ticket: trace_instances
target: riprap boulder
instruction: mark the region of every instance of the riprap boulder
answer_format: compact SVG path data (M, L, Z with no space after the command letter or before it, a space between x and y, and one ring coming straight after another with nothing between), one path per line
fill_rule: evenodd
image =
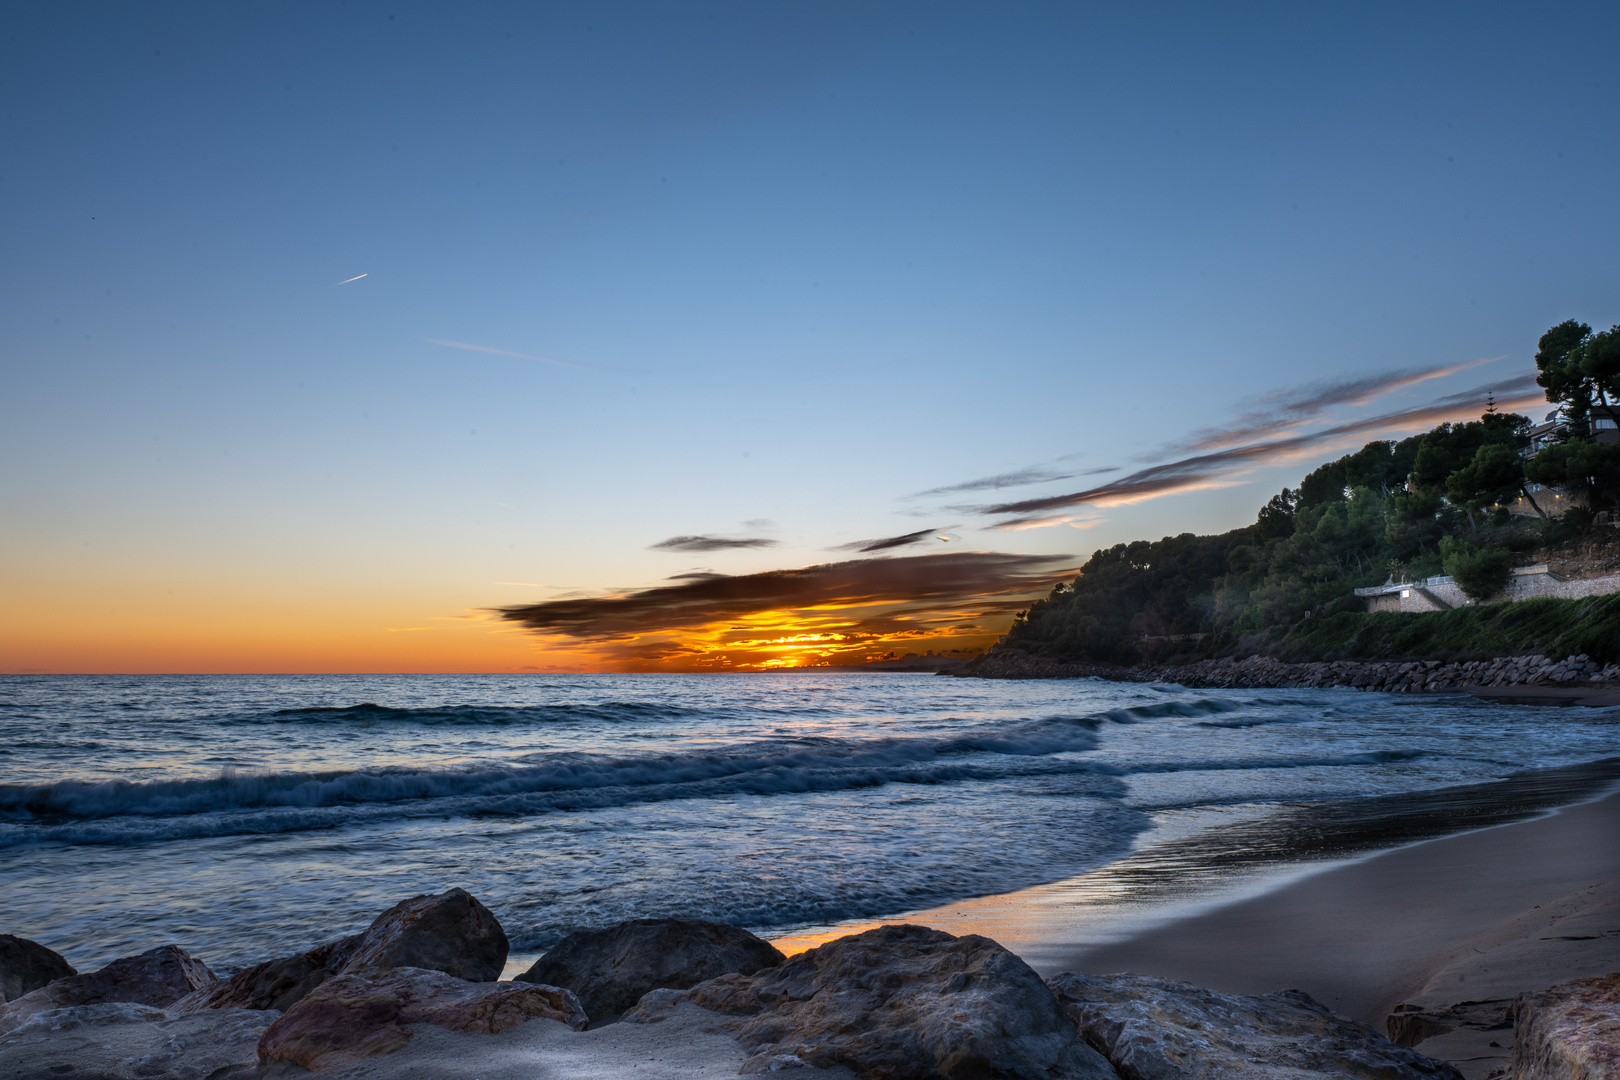
M286 1010L322 983L338 974L357 948L363 936L358 934L322 945L306 952L266 961L238 972L234 976L188 995L170 1006L172 1011L185 1012L212 1009Z
M466 890L453 888L443 893L418 896L401 902L379 916L363 934L360 943L339 969L341 974L374 975L394 968L411 967L443 972L457 978L477 982L499 979L510 947L505 932L493 914Z
M325 981L340 975L377 976L394 968L411 967L439 971L467 981L486 982L498 979L505 964L509 943L496 917L465 889L453 888L443 893L422 895L402 901L378 916L364 932L329 942L303 953L266 961L240 971L229 980L173 1004L174 1011L216 1008L288 1009Z
M233 1009L179 1015L150 1006L124 1002L105 1002L43 1011L35 1014L0 1039L0 1075L10 1080L71 1080L75 1077L99 1080L218 1080L258 1073L257 1041L277 1014Z
M1591 1078L1620 1076L1620 972L1604 976L1577 980L1539 992L1521 995L1514 1004L1513 1052L1507 1075L1514 1080L1587 1080Z
M373 979L357 975L341 975L328 980L308 994L266 1029L257 1047L263 1063L290 1062L319 1073L370 1056L394 1052L410 1042L412 1024L432 1024L452 1031L496 1034L532 1018L554 1019L578 1030L587 1024L586 1016L571 992L557 987L512 982L472 983L436 971L408 967L391 969Z
M842 938L751 976L728 974L681 992L655 991L645 1004L625 1013L626 1022L657 1021L681 1000L738 1019L736 1037L755 1052L743 1072L776 1071L794 1058L820 1068L843 1066L873 1080L1113 1080L1116 1074L1105 1059L1079 1039L1051 991L1025 962L987 937L957 936L919 926L897 924Z
M601 929L574 932L556 945L516 980L565 987L573 991L593 1023L623 1013L650 991L659 988L686 989L729 972L748 975L784 962L785 956L767 942L738 927L701 920L681 919L638 919Z
M0 933L0 1003L4 1003L45 986L55 979L75 975L76 971L60 954L32 940Z
M1226 994L1190 984L1133 975L1100 976L1060 974L1047 982L1065 1012L1090 1044L1104 1053L1124 1080L1313 1080L1317 1078L1365 1078L1369 1080L1463 1080L1455 1068L1394 1043L1367 1026L1336 1013L1297 989L1254 997Z
M59 978L0 1007L0 1034L11 1030L36 1013L54 1009L102 1003L129 1003L166 1008L191 992L214 984L218 980L207 966L176 945L165 945L131 957L120 958L94 972Z

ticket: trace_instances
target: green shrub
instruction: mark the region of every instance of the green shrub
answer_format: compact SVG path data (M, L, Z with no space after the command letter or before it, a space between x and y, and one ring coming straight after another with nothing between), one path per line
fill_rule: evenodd
M1441 540L1444 571L1452 577L1467 596L1475 600L1484 600L1501 591L1511 578L1512 560L1508 552L1497 549L1475 549L1470 545L1446 537Z

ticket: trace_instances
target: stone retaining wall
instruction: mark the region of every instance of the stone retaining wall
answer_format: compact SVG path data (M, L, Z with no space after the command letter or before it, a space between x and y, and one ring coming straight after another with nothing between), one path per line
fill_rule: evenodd
M1539 572L1525 572L1530 568L1520 568L1502 591L1483 602L1491 604L1540 598L1575 599L1620 592L1620 574L1575 578L1565 578L1543 569ZM1442 577L1384 587L1375 595L1372 590L1357 590L1358 595L1366 595L1368 611L1394 611L1416 613L1453 609L1474 603L1451 578Z

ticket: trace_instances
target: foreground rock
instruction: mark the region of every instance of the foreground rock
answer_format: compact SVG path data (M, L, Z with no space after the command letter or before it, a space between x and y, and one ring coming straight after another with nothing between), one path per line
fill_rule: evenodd
M1521 995L1514 1005L1513 1053L1507 1075L1514 1080L1584 1080L1620 1076L1620 972L1605 976L1578 980L1537 993Z
M130 1003L164 1009L192 992L215 984L219 980L206 966L175 945L165 945L132 957L121 958L94 972L61 978L0 1007L0 1033L11 1031L34 1015L51 1010L103 1003Z
M786 960L774 946L737 927L700 920L672 919L644 919L625 922L604 929L580 931L568 936L516 979L520 981L565 987L574 992L592 1023L611 1018L634 1006L647 992L659 988L687 989L699 983L731 972L748 976Z
M410 967L439 971L467 981L488 982L499 978L509 949L506 935L493 914L467 891L455 887L445 893L412 897L383 912L363 933L339 939L300 954L266 961L237 973L233 978L173 1004L174 1011L227 1008L287 1010L324 982L339 975L376 976L393 968Z
M58 1080L62 1077L92 1077L96 1080L207 1080L257 1071L257 1041L278 1014L241 1010L228 1010L179 1015L146 1005L118 1001L41 1011L0 1037L0 1075L10 1080Z
M318 1073L368 1057L393 1052L407 1045L413 1036L410 1024L430 1024L450 1031L496 1034L533 1018L555 1019L577 1030L588 1021L572 993L557 987L513 983L472 983L436 971L407 967L393 969L372 980L359 975L343 975L327 980L269 1026L258 1043L258 1056L264 1063L289 1062Z
M364 933L359 945L342 967L341 974L372 975L395 968L412 967L443 972L461 980L492 981L499 978L509 951L508 939L496 917L471 894L457 887L440 894L406 899L378 917Z
M1124 1080L1193 1080L1242 1077L1246 1080L1303 1080L1307 1077L1371 1078L1386 1080L1461 1080L1454 1067L1393 1043L1366 1026L1335 1013L1298 990L1253 997L1223 994L1194 985L1132 975L1097 976L1062 974L1048 981L1062 1008L1088 1043L1102 1051Z
M874 1080L991 1080L998 1077L1025 1080L1113 1080L1114 1072L1103 1058L1078 1038L1052 994L1028 965L993 941L976 935L959 937L919 926L886 926L831 942L752 976L728 974L684 991L657 990L623 1017L626 1022L657 1022L685 1000L710 1011L740 1018L735 1036L755 1052L742 1069L746 1073L775 1071L801 1062L821 1069L843 1066Z
M177 1013L209 1009L286 1010L328 979L337 975L356 949L363 935L353 935L293 956L269 960L242 970L229 979L197 991L174 1003L170 1008Z
M31 940L10 935L0 934L0 1003L4 1003L45 986L55 979L75 975L76 971L63 957L52 950Z

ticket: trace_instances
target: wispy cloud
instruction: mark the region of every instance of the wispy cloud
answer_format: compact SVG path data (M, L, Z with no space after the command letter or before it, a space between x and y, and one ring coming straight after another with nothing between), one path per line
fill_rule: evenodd
M459 349L528 360L582 370L597 370L586 365L528 354L462 342L438 339L424 339L430 343Z
M767 538L732 538L710 535L678 535L651 545L649 549L676 552L709 552L733 549L757 549L777 546L779 541Z
M1319 420L1333 408L1363 406L1378 398L1425 382L1450 376L1499 358L1482 358L1454 364L1325 381L1273 391L1251 400L1252 407L1229 424L1196 432L1191 439L1175 445L1174 449L1206 451L1246 444L1258 438L1284 434Z
M1102 507L1139 502L1176 493L1231 484L1233 477L1256 467L1279 463L1379 436L1410 433L1444 422L1477 418L1491 393L1504 411L1529 407L1543 398L1531 375L1523 375L1449 395L1425 405L1337 424L1315 432L1232 447L1156 465L1132 473L1113 482L1072 493L975 508L981 513L1027 515L1081 505Z
M961 492L998 489L1069 479L1077 474L1070 472L1058 472L1045 467L1036 466L918 492L909 498L920 498Z
M931 540L946 540L950 538L938 535L947 529L922 529L914 532L892 537L857 541L837 546L830 550L842 550L866 553L888 550L919 544L924 544Z
M1022 531L1067 525L1077 529L1091 529L1107 520L1101 516L1080 517L1061 515L1032 516L1010 519L990 525L991 529L1005 531Z

